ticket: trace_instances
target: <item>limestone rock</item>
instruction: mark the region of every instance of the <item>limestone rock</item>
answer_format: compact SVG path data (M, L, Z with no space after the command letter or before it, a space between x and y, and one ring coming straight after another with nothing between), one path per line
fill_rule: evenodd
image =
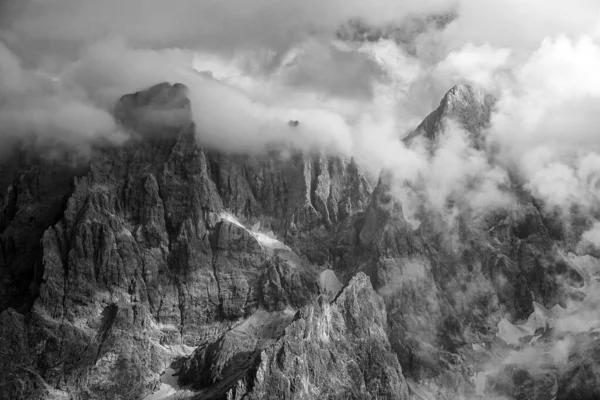
M545 397L572 398L595 394L594 365L598 358L592 331L581 332L564 366L551 365L540 374L521 365L491 377L485 390L478 390L471 377L508 352L526 350L553 334L542 325L508 343L498 334L501 327L514 327L541 316L532 312L583 302L598 272L569 257L589 221L582 217L570 225L546 210L515 181L509 186L515 204L478 215L462 208L450 224L424 208L416 210L419 226L406 220L402 200L396 197L390 172L385 170L373 192L354 160L317 153L302 153L288 149L272 149L252 156L227 154L199 146L185 87L166 83L123 97L115 109L116 118L133 136L121 147L96 147L88 164L80 168L21 155L0 168L1 201L0 228L0 371L3 375L0 391L6 398L59 399L140 399L160 388L162 372L175 369L181 384L189 385L185 394L205 399L318 398L425 398L450 399L498 394L515 398ZM472 145L480 148L493 100L472 87L455 86L408 140L426 140L432 153L448 119L452 119L472 135Z
M425 118L421 124L403 140L409 144L418 137L422 136L431 141L435 141L439 135L447 125L447 121L451 120L455 122L461 127L472 134L472 138L476 146L480 146L484 138L480 135L482 130L489 123L492 109L495 102L493 96L489 95L478 89L469 85L458 85L450 89L441 101L439 107Z
M89 163L82 168L26 162L3 166L0 182L3 186L1 229L2 256L0 262L3 325L0 337L0 349L10 345L11 362L2 364L0 372L15 378L7 389L11 395L44 398L53 394L92 399L140 399L158 387L160 374L179 356L178 347L209 347L223 342L223 334L259 312L287 313L290 307L299 308L314 300L318 293L317 271L305 260L317 251L323 260L327 258L324 245L316 237L334 229L336 224L365 207L371 189L354 162L333 157L297 154L289 158L274 153L253 157L227 155L205 150L197 143L185 86L164 83L122 98L114 111L121 125L132 131L132 138L124 146L95 148ZM274 251L259 240L263 236L288 242ZM248 227L261 220L267 233L252 232ZM233 223L223 217L232 212L242 223ZM24 316L6 307L16 307Z
M360 272L331 304L322 296L313 304L300 310L281 338L261 352L257 359L257 365L243 383L232 388L228 394L229 398L243 398L258 399L269 398L314 399L326 398L337 399L408 399L408 391L401 369L387 339L386 330L387 316L382 298L374 292L367 276Z

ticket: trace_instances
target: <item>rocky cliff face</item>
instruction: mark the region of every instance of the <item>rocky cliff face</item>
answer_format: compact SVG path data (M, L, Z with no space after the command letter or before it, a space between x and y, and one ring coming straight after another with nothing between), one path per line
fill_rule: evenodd
M460 398L573 398L593 391L595 345L584 332L571 337L570 357L581 364L548 362L542 370L514 361L514 355L527 351L544 354L565 331L550 312L573 302L593 310L594 300L589 289L599 269L592 255L575 254L579 231L548 213L513 181L514 204L481 214L463 210L450 226L423 208L418 228L404 219L402 202L393 195L391 174L384 172L373 192L354 161L328 155L273 150L257 155L224 154L202 148L197 142L185 86L162 84L122 98L114 113L123 126L135 133L123 147L97 148L87 166L77 169L43 160L17 158L0 169L2 191L0 281L0 371L6 378L0 382L0 392L9 399L121 399L196 398L200 399L323 398L449 399ZM406 141L410 145L418 136L430 143L433 152L448 120L454 120L468 131L479 149L494 100L470 87L458 86L446 95L439 106Z
M163 84L123 98L115 112L123 124L137 132L131 142L120 148L97 149L85 171L59 176L62 167L35 165L13 177L2 171L7 184L2 218L3 280L2 371L12 379L3 380L3 392L17 398L41 398L66 396L73 398L141 398L154 390L160 375L183 347L210 346L234 325L258 312L301 308L318 295L318 273L330 256L320 239L348 217L365 208L371 188L353 161L316 155L270 153L253 157L210 153L197 145L183 86ZM152 118L176 110L176 118L159 125Z
M508 396L512 398L552 398L560 392L562 375L557 373L521 382L518 390L492 384L499 376L506 378L503 364L536 376L538 367L511 364L514 353L527 352L546 328L547 318L536 319L536 303L542 310L572 307L586 297L585 287L591 275L582 272L597 269L578 267L577 228L545 210L515 182L507 190L514 199L510 205L490 209L482 214L456 204L452 206L456 217L449 222L435 210L423 208L417 214L422 223L416 228L403 218L402 205L392 194L391 185L396 184L392 173L384 171L372 195L359 236L359 244L346 259L350 265L369 273L376 289L384 298L388 314L388 335L413 391L427 398L484 398ZM489 121L493 99L469 87L459 86L449 91L438 108L405 140L409 146L419 137L428 141L428 147L433 154L448 122L457 123L468 132L473 148L481 148L485 142L484 129ZM507 331L523 330L516 343L510 341ZM550 362L551 369L564 368L563 364ZM484 389L475 385L475 377L482 380ZM566 388L559 398L570 398ZM579 221L584 226L592 221ZM490 368L489 383L485 384Z
M475 146L481 146L484 139L480 132L489 124L492 109L495 102L494 97L478 89L468 85L458 85L449 90L449 91L440 102L440 106L426 117L420 125L403 140L410 145L417 137L424 137L430 142L435 142L444 131L448 122L452 122L456 123L470 133Z
M181 373L183 382L198 386L197 398L221 398L223 390L228 387L227 399L243 399L286 398L295 399L319 398L342 399L374 399L378 398L399 399L408 399L408 389L396 356L391 349L386 333L387 321L385 306L381 297L375 293L367 276L359 272L335 299L322 295L293 314L286 327L280 322L278 331L254 328L252 319L228 332L215 349L196 351L183 367ZM233 347L239 353L227 353ZM263 317L261 321L270 320Z

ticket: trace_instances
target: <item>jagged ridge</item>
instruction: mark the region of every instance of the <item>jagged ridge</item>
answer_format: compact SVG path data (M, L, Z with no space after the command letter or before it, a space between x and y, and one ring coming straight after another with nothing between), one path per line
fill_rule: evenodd
M14 398L142 398L160 386L159 374L171 366L180 371L181 383L189 383L201 398L262 398L266 396L356 398L427 398L450 399L479 395L470 377L498 352L519 348L496 335L502 317L509 323L524 321L533 310L533 300L547 308L582 298L581 277L572 260L561 255L572 248L575 235L539 208L530 196L518 195L516 207L484 215L460 214L457 224L459 248L445 238L447 227L428 214L416 230L402 218L402 204L391 195L389 178L384 172L373 194L355 162L318 154L298 154L284 159L276 151L256 156L226 155L198 146L183 86L163 84L123 98L115 111L122 124L137 133L124 147L96 149L86 171L75 173L74 185L52 199L69 198L29 236L25 221L34 209L46 210L30 184L12 185L3 207L3 232L20 235L23 244L11 254L20 254L43 235L40 252L31 254L43 279L29 277L27 284L3 284L20 293L33 282L40 292L31 296L32 311L7 309L0 313L1 371L5 377L0 389ZM408 141L418 136L433 143L444 133L445 118L453 118L476 138L487 124L493 100L468 86L454 87ZM593 383L583 378L584 372L566 369L557 374L523 379L515 388L490 375L484 398L502 394L523 399L541 382L544 389L533 392L566 399L573 393L593 393ZM329 266L347 286L339 296L320 295L318 273ZM270 249L257 239L260 232L286 244ZM5 255L2 271L18 270L20 264ZM162 125L150 117L173 112L177 117ZM48 185L47 176L36 171L17 182L31 182L31 175ZM572 375L589 390L574 387L567 382ZM586 371L594 371L586 359Z

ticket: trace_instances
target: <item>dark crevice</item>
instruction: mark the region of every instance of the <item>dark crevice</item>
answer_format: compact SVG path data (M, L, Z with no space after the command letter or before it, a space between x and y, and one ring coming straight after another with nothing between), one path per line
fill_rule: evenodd
M218 308L218 317L223 318L224 314L222 293L219 280L217 266L217 261L219 254L218 246L219 230L223 227L223 222L220 222L209 236L210 241L213 254L211 262L211 265L217 286L219 303Z
M100 329L98 333L98 337L100 338L98 345L98 350L95 359L95 363L100 358L101 354L102 346L105 342L109 334L118 314L119 309L117 305L113 303L109 305L103 310L102 315L102 320Z
M316 194L318 183L318 179L321 173L319 159L312 159L311 164L311 171L310 194L310 198L312 206L316 209L317 203Z
M182 292L183 290L182 283L178 280L180 279L176 279L176 281L178 292L178 306L180 313L180 336L183 341L183 336L185 321L185 308L183 303L184 295Z
M0 284L4 297L0 302L0 311L10 307L23 314L28 313L39 295L40 287L43 283L44 269L42 240L44 233L62 219L75 187L74 179L86 174L89 166L74 166L40 160L34 160L24 172L21 170L20 175L11 182L12 189L7 199L8 203L0 216ZM13 176L19 173L18 168L13 172ZM20 168L25 167L19 163ZM5 186L1 190L7 190Z

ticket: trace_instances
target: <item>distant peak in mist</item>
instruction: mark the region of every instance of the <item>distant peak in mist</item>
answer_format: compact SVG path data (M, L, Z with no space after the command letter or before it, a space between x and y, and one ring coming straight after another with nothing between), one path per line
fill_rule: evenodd
M493 96L487 94L482 90L467 84L460 84L452 87L440 101L440 106L446 109L449 114L456 111L462 111L471 108L491 107L495 100Z
M114 110L115 118L125 127L144 135L153 134L158 134L164 129L181 127L189 124L192 120L191 102L188 96L188 88L180 83L171 84L163 81L144 90L122 96L117 103Z
M492 110L496 100L493 96L486 93L480 89L467 84L459 84L451 88L444 96L440 102L439 107L427 116L419 126L410 134L405 138L405 142L409 143L415 138L419 136L423 136L430 140L435 140L444 129L443 125L445 120L451 120L459 124L464 129L473 134L478 134L485 126L489 124Z

